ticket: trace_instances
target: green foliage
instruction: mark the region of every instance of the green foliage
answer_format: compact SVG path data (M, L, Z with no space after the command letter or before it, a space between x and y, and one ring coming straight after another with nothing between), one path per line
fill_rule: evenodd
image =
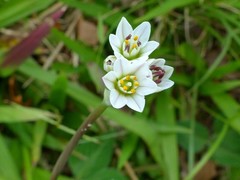
M25 17L43 9L47 7L52 4L55 0L40 0L42 1L34 0L24 0L20 1L16 0L9 0L4 3L0 4L1 17L0 18L0 28L3 27L8 26L20 20Z
M8 150L9 148L1 134L0 136L0 157L2 165L0 167L0 174L1 179L14 179L18 180L22 179L20 177L19 171L18 171L16 166L10 153Z

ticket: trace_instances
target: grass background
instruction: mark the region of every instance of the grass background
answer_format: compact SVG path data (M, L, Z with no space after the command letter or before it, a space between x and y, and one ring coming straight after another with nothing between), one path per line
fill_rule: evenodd
M223 179L240 180L240 135L240 108L239 104L240 98L240 63L239 59L240 40L239 36L240 30L240 2L235 0L214 0L210 1L198 0L167 0L163 1L151 0L147 1L109 0L84 1L72 0L21 0L0 1L0 57L2 62L6 53L37 26L53 11L63 4L68 6L67 11L33 53L19 65L13 68L0 68L0 179L7 180L42 180L49 179L51 171L56 160L71 136L89 113L101 103L104 89L101 79L103 75L102 63L106 56L112 53L108 40L108 35L115 32L116 27L121 17L125 16L134 27L144 21L149 21L152 25L151 39L160 42L160 47L150 56L165 58L167 64L175 68L172 79L175 83L174 87L161 93L151 95L146 97L147 103L143 113L136 113L126 108L118 111L110 107L84 137L74 151L59 179L67 180L74 179L94 180L123 179L165 179L169 180L188 179ZM53 61L47 66L53 56Z

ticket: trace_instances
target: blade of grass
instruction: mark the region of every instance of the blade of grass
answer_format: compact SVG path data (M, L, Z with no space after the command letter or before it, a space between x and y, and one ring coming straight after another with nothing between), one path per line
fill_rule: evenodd
M160 138L158 141L160 145L160 149L159 147L157 154L161 156L162 162L158 162L163 164L161 165L166 167L164 167L164 168L166 172L166 179L171 180L175 180L179 179L178 168L179 168L178 159L178 155L177 144L176 135L177 134L174 133L170 134L161 134ZM175 116L172 104L171 103L171 96L169 92L170 91L166 92L163 92L159 94L157 101L156 109L157 109L156 117L158 122L162 126L175 126ZM155 148L156 145L151 144L153 145L149 148Z
M0 133L0 157L1 161L0 170L1 177L3 177L5 179L19 180L21 179L18 171L16 165L15 167L15 162L14 162L10 153L8 149L10 149L9 148L6 143L2 135Z
M55 0L40 0L42 1L34 0L20 0L22 1L16 0L12 0L4 3L0 8L1 15L0 18L0 28L3 27L5 27L12 24L17 21L23 18L47 7L52 4Z
M202 77L202 78L197 81L193 86L193 89L196 89L197 88L210 77L215 70L221 62L225 56L230 47L232 39L232 36L228 35L223 42L226 42L223 44L223 48L221 52L214 62L213 63L208 69Z
M167 0L169 1L165 1L158 5L146 14L141 17L140 17L134 21L137 24L143 21L149 20L159 16L164 15L168 13L174 9L186 6L191 4L196 3L199 1L197 0L183 0L179 1L171 0Z

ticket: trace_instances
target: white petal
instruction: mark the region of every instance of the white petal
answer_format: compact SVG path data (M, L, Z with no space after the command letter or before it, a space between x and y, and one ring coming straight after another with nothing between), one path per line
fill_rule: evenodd
M124 71L124 65L123 64L125 63L122 63L126 60L121 58L119 59L117 59L114 64L113 70L116 72L118 77L122 76Z
M136 94L132 96L128 96L127 99L127 106L132 109L139 112L142 112L144 108L145 104L145 100L144 96Z
M149 68L148 62L147 64L146 61L139 61L144 63L138 65L138 66L135 65L137 68L136 72L134 73L137 77L138 80L141 81L141 79L145 79L146 77L150 77L152 73L151 72Z
M128 35L132 33L133 30L132 27L126 19L127 18L123 17L122 18L119 24L118 25L116 32L116 36L119 37L119 38L122 42Z
M169 79L173 72L174 68L170 66L164 66L164 68L163 68L165 72L165 73L162 79L164 80L165 79Z
M119 51L114 51L114 55L118 58L120 58L127 59L119 52L121 51L117 52Z
M135 71L137 67L136 68L135 64L131 63L131 61L129 61L124 58L120 58L116 60L114 64L114 67L113 68L116 73L117 76L120 77L124 75L126 75L130 74Z
M141 49L141 56L147 56L151 54L159 45L159 43L155 41L151 41L147 42L145 46Z
M110 102L113 107L118 109L121 108L127 104L127 98L124 96L120 94L119 93L118 91L114 90L113 89L110 93Z
M170 80L164 80L166 81L162 81L159 85L158 83L157 91L155 92L159 92L169 88L173 86L174 84L174 82Z
M115 80L116 82L117 77L115 72L113 71L111 71L106 74L106 75L102 77L102 79L106 87L110 90L114 89L115 88L114 85Z
M156 92L157 86L155 82L149 78L146 78L144 79L139 82L139 87L137 89L137 94L144 95L148 95Z
M137 35L139 37L139 41L140 41L142 46L146 46L145 45L149 39L150 36L151 26L149 22L144 22L142 23L134 29L133 34L133 35Z
M110 44L114 52L117 51L115 52L120 52L121 47L121 43L119 39L116 35L110 34L109 39Z
M163 66L165 63L165 59L159 58L158 59L154 59L152 63L151 64L151 65L155 65L159 67Z
M154 64L155 59L149 59L145 62L147 62L149 66Z

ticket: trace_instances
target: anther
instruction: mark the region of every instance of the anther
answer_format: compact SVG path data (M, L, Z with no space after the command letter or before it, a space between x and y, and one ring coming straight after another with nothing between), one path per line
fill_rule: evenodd
M124 80L122 78L120 81L121 86L122 85L124 84Z
M135 93L137 91L135 89L131 89L131 93Z
M129 89L127 88L129 87L125 86L122 88L126 91Z
M134 36L133 40L134 38L134 41L136 41L138 40L138 36Z
M130 80L130 76L128 74L126 77L126 80Z
M130 34L124 39L129 40L130 39L132 35Z
M137 45L140 46L141 44L140 40L139 42L138 40Z
M126 45L124 51L125 51L129 52L130 50L130 45Z
M112 61L110 60L108 60L107 63L107 65L112 65Z
M137 79L137 77L136 76L132 76L131 78L136 81Z
M134 86L139 86L139 82L135 81L134 84Z

